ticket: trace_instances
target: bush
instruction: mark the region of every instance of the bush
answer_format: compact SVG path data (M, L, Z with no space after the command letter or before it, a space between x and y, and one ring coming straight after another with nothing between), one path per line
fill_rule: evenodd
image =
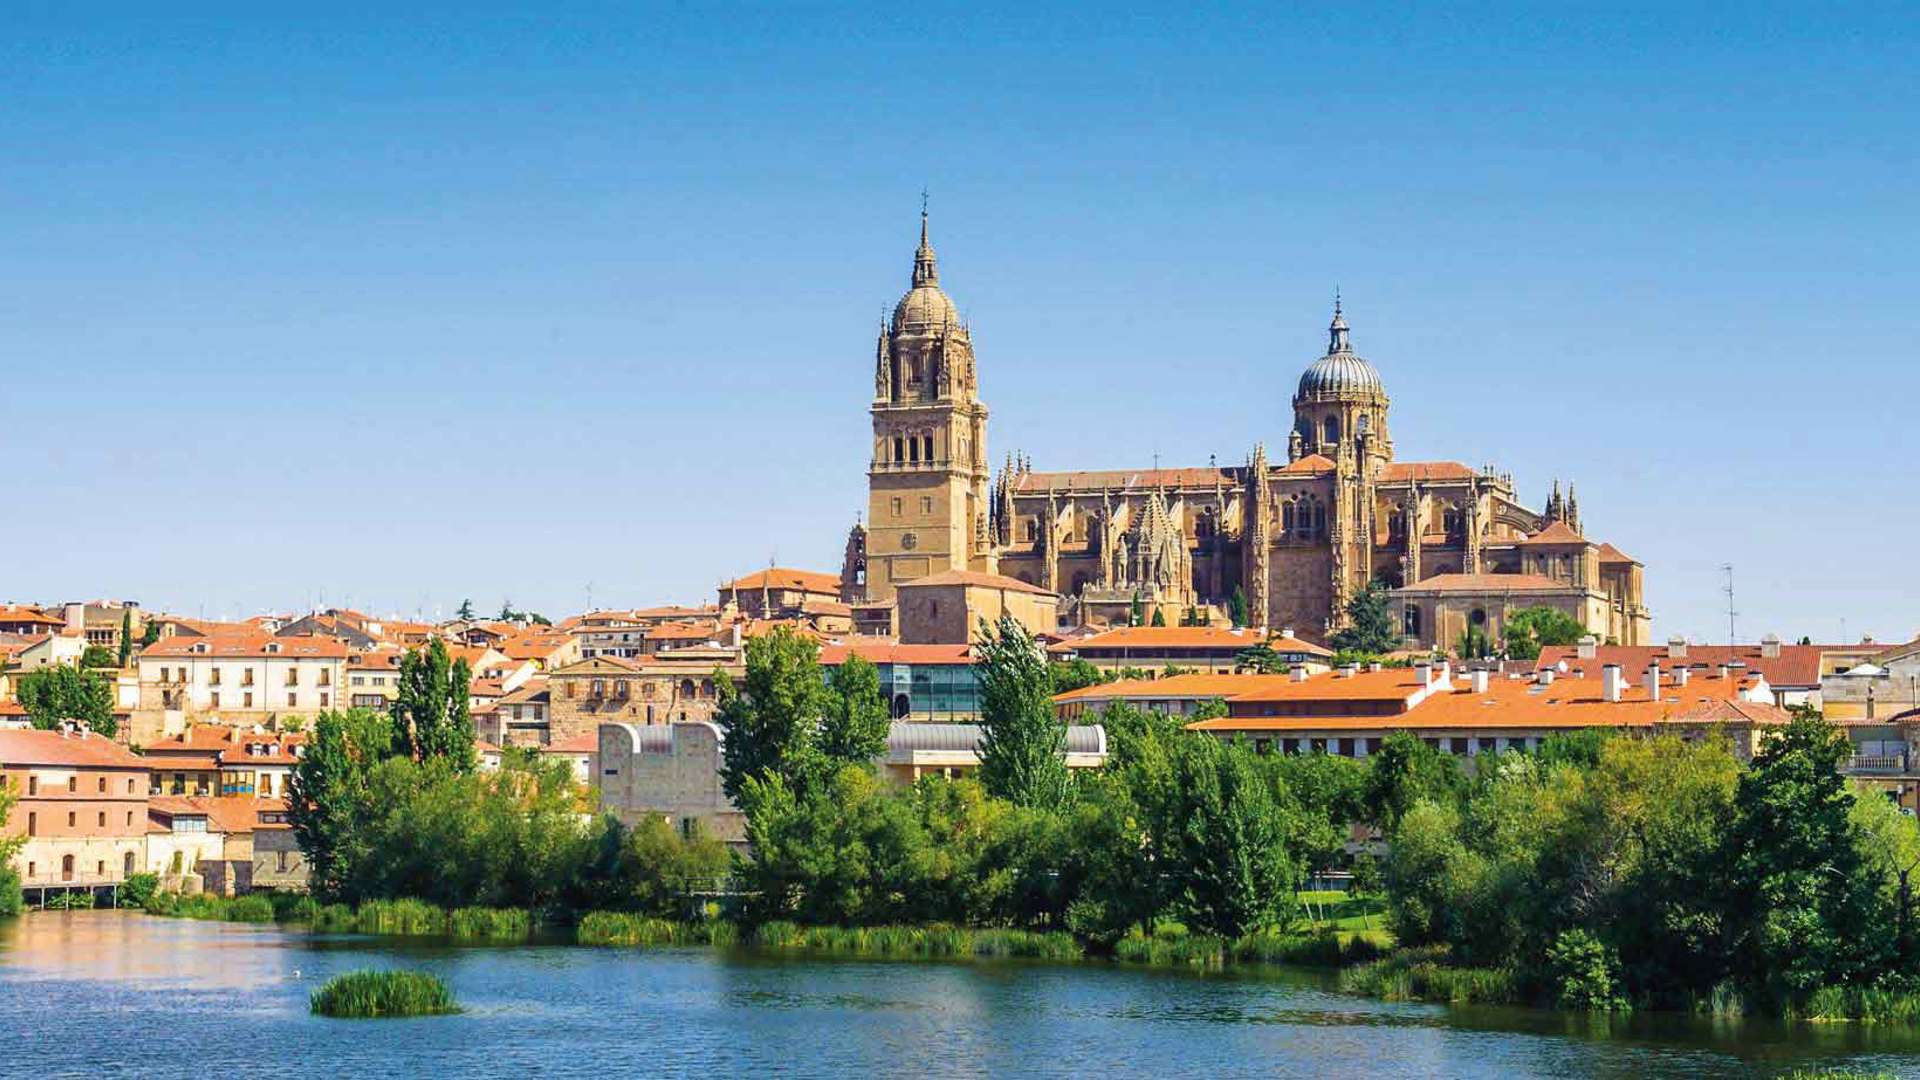
M316 1015L340 1018L385 1018L452 1014L460 1011L444 981L426 972L361 970L333 977L311 995L310 1011Z
M142 908L158 889L159 878L157 874L149 873L137 873L127 877L118 892L118 906L126 908Z
M1632 1008L1620 990L1618 962L1612 951L1586 930L1576 928L1562 932L1547 951L1547 964L1559 1007L1595 1011L1623 1011Z
M44 904L45 910L79 910L92 909L95 905L93 894L89 890L79 892L64 892L47 899Z
M1519 989L1513 974L1505 969L1448 966L1440 962L1446 958L1445 949L1423 948L1403 950L1385 959L1359 965L1344 972L1341 979L1342 989L1390 1001L1423 1001L1448 1003L1519 1004Z
M445 932L446 916L442 910L423 901L409 897L394 900L370 900L360 906L356 912L355 926L360 932L370 934L415 935L428 935Z
M264 895L250 894L225 901L226 913L222 917L228 921L263 923L274 921L274 909L272 903Z
M274 909L274 918L276 922L313 923L321 909L317 900L306 894L276 892L266 894Z
M357 925L354 910L345 904L333 903L319 908L311 918L312 929L319 931L353 931Z

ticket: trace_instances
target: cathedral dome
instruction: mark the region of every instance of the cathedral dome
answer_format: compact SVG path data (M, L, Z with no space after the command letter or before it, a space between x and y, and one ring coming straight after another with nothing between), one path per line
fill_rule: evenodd
M1348 327L1336 301L1327 354L1313 362L1300 377L1295 400L1351 398L1373 399L1384 396L1384 387L1378 372L1371 363L1353 352L1348 337Z
M920 244L916 252L911 287L894 308L890 331L896 334L906 331L936 331L947 327L960 328L961 321L955 305L939 286L938 272L934 252L929 242L927 217L923 209Z

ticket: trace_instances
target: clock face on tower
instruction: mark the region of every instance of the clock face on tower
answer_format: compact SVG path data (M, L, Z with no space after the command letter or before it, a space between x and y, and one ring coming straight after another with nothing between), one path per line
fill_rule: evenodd
M918 544L918 538L916 533L912 532L907 532L902 535L901 541L902 547L907 550L912 550L916 548Z

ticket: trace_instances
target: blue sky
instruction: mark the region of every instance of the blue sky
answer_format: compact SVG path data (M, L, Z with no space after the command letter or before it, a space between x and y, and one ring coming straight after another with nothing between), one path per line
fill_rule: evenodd
M12 467L1 502L0 599L120 596L211 618L325 602L432 616L471 598L558 613L596 604L692 601L766 560L832 570L863 496L872 331L907 282L921 187L929 187L944 284L973 324L994 455L1020 447L1043 469L1241 461L1256 439L1283 446L1293 380L1322 348L1331 292L1343 290L1356 346L1385 376L1399 456L1498 463L1537 505L1555 475L1577 482L1587 530L1644 560L1657 632L1725 638L1720 565L1734 564L1741 634L1910 637L1920 625L1915 456L1920 27L1899 7L1687 9L1665 4L1594 15L1499 7L1130 13L1112 7L731 9L608 5L534 16L480 7L396 14L386 5L293 19L232 10L13 11L0 53L0 452Z

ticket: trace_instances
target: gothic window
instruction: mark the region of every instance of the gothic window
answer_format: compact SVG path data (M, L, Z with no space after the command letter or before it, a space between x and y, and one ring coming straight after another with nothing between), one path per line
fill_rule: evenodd
M1338 416L1328 416L1325 420L1323 426L1323 441L1330 443L1339 442L1341 431L1340 422Z
M1443 514L1443 525L1448 541L1452 543L1460 543L1464 537L1464 518L1461 510L1456 507L1448 507Z
M1031 542L1036 541L1038 537L1038 524L1037 519L1030 519L1026 520L1026 541Z
M1315 537L1323 537L1326 532L1325 505L1317 500L1312 505L1313 517L1311 535Z
M1296 508L1295 501L1290 500L1282 505L1282 528L1283 534L1292 534L1296 527Z
M904 460L905 456L902 437L895 436L892 445L892 458L893 462L898 463Z
M1420 634L1420 613L1417 607L1410 605L1404 609L1403 622L1404 633L1409 637L1418 638Z
M908 461L917 463L920 459L920 451L921 441L916 437L909 437L908 442Z
M1356 425L1356 433L1362 435L1368 434L1371 426L1370 421L1370 416L1366 414L1362 414L1357 418Z
M935 460L934 447L934 440L932 435L927 435L924 438L923 461L931 462Z

